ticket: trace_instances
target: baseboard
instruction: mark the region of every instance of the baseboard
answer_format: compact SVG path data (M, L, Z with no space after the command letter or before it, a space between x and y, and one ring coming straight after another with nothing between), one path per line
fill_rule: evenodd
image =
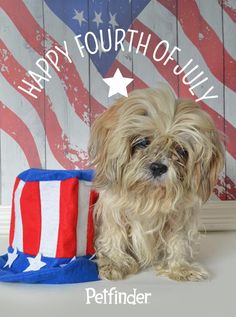
M9 235L10 221L11 212L11 207L9 206L0 206L0 236L7 236Z
M217 231L236 230L236 201L209 201L202 209L200 213L200 230L213 231Z
M202 208L200 215L200 224L199 229L205 231L203 230L210 231L221 231L236 230L236 201L210 201ZM0 206L0 236L8 236L9 232L10 222L10 206Z

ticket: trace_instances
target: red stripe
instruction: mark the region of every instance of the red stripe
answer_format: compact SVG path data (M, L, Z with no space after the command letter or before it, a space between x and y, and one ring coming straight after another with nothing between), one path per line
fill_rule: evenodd
M12 198L12 202L11 217L10 227L9 240L9 246L13 247L12 246L13 241L14 239L15 227L15 202L14 204L15 194L16 190L20 181L20 179L18 178L16 178L13 190Z
M93 214L94 206L97 201L98 197L98 193L94 191L91 191L90 195L89 208L88 218L87 231L87 241L86 254L88 255L92 255L95 253L94 244L94 227Z
M40 244L41 228L41 210L40 195L39 182L27 182L23 189L20 201L21 212L23 229L23 247L24 253L34 256L38 254Z
M236 186L232 180L227 176L226 177L222 179L218 179L218 180L217 184L220 189L219 191L217 187L215 187L214 192L221 200L236 200Z
M158 0L156 1L160 3L164 6L174 15L176 15L177 11L177 1L175 0Z
M16 26L18 30L24 38L30 45L40 56L44 56L45 52L44 42L46 41L51 43L51 48L52 50L56 45L64 50L64 49L58 42L42 29L33 17L30 12L27 8L23 1L18 1L16 6L13 6L11 2L7 0L1 0L1 6L2 8L10 18ZM58 72L55 67L54 69L60 79L64 84L64 88L69 100L69 104L74 108L78 116L84 121L84 115L89 112L88 105L90 100L98 111L103 109L102 105L101 105L91 96L90 96L83 83L79 75L73 62L71 63L60 54L58 56L59 58L60 72ZM78 91L74 90L79 87ZM89 122L84 122L89 125Z
M225 178L218 178L217 183L217 187L216 185L214 189L213 188L213 193L221 200L227 200L227 197L225 189Z
M229 0L218 0L219 4L221 4L222 5L224 10L229 16L232 20L232 21L236 23L236 3L235 1L234 6L233 8L233 4L231 1L231 4L227 1ZM232 6L230 5L232 4Z
M73 258L76 254L76 235L78 212L78 188L79 184L78 179L71 178L73 179L69 179L61 181L60 192L60 214L58 238L56 257L61 258Z
M41 167L41 164L39 155L38 150L33 137L29 129L20 118L5 105L0 101L0 128L10 136L16 141L23 151L25 155L28 162L29 166L34 167Z
M18 90L17 86L21 84L21 79L26 78L30 83L34 84L34 82L27 73L27 71L16 61L11 53L2 41L0 39L0 68L2 65L6 65L8 69L8 72L2 72L2 74L9 83L11 85L28 100L37 112L45 128L48 141L51 150L58 162L65 168L69 169L73 169L77 167L81 168L86 166L88 161L87 158L81 158L78 153L78 152L72 149L70 144L69 139L64 133L60 126L55 113L52 110L52 104L50 99L46 94L46 97L43 93L39 95L38 99L35 99L23 92ZM74 157L78 158L76 162L70 160L70 156L74 158ZM44 118L44 113L48 114ZM10 75L14 73L14 76ZM7 57L5 60L5 55Z
M236 200L236 186L232 180L227 176L225 178L226 190L227 200Z
M227 51L224 47L221 41L216 33L202 16L195 0L179 0L178 3L178 20L187 36L199 51L207 63L207 65L214 76L225 85L234 91L236 91L236 74L235 70L236 66L236 62L233 58ZM224 60L225 68L227 68L227 71L225 71L225 78L223 83L222 69L219 65L219 61L218 54L224 53ZM156 0L159 2L174 14L174 10L171 7L169 1L163 0ZM199 25L203 37L199 41Z

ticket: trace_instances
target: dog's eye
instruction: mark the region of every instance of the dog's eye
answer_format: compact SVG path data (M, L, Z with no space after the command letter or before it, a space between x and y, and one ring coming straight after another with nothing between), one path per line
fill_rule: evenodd
M138 149L138 148L140 149L145 148L150 144L150 140L146 137L141 139L140 139L134 142L133 147L132 145L133 149Z
M184 158L188 158L188 151L184 148L181 146L177 146L176 149L176 151L180 157Z

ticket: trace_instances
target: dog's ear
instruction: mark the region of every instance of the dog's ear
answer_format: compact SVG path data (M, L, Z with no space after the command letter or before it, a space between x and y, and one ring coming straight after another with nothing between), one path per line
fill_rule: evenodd
M92 125L90 133L90 137L89 141L88 150L90 161L92 165L96 165L97 163L105 158L104 156L107 154L104 150L107 144L107 141L109 137L110 131L112 128L112 124L115 120L116 114L115 107L110 107L112 108L108 109L104 112L98 116Z
M223 168L224 164L224 154L223 147L220 140L219 134L216 130L210 133L209 137L212 147L210 154L208 150L208 158L204 158L195 164L194 177L195 175L195 183L197 187L197 192L199 197L204 204L210 196L217 181L219 174Z
M119 147L119 144L114 144L114 137L116 125L119 120L119 109L121 105L121 101L119 99L113 106L108 109L98 117L97 117L92 126L90 136L88 151L91 165L96 169L96 180L95 178L96 187L103 188L108 185L109 181L112 177L111 173L113 173L110 165L113 164L112 159L113 153L115 153Z

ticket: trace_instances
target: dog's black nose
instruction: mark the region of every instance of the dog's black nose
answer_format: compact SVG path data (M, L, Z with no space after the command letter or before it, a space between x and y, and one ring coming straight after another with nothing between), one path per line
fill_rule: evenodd
M168 169L169 168L165 165L160 163L153 163L150 165L150 169L151 171L153 176L156 177L160 176L166 173Z

